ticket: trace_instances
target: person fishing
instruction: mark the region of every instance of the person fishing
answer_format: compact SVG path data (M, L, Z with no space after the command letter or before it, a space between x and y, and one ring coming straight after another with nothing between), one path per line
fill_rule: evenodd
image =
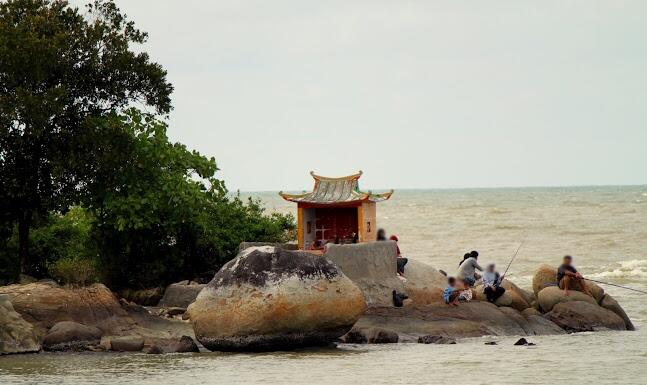
M477 251L473 251L469 253L469 257L463 260L459 267L457 275L459 279L463 280L466 284L470 286L474 286L476 280L480 278L480 275L476 273L476 270L483 271L483 268L478 264L477 260L479 255Z
M584 277L579 273L573 264L573 257L567 254L563 259L562 265L559 266L557 276L559 288L563 290L564 295L569 295L569 290L581 291L592 297L593 296L587 285L586 285Z
M485 294L488 301L489 302L493 303L505 293L505 289L501 285L501 278L500 274L496 271L496 267L494 263L491 263L487 265L482 277L483 279L484 294Z

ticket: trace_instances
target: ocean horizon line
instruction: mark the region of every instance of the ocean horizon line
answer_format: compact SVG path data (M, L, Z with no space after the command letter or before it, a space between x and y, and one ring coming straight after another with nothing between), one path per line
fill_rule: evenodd
M570 189L588 189L625 188L647 188L647 184L602 184L600 185L548 185L542 186L538 185L522 186L508 186L486 187L481 186L471 187L424 187L420 188L416 187L392 188L380 188L366 189L376 192L392 190L397 191L405 191L409 192L424 191L443 191L488 190L547 190ZM267 190L233 190L229 192L234 193L248 194L257 193L278 193L279 191L290 192L296 192L309 191L303 189L277 190L269 189Z

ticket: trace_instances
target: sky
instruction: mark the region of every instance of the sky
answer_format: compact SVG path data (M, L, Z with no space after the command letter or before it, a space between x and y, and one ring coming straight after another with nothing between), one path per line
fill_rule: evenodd
M321 175L340 176L363 170L363 189L647 184L647 1L598 1L365 1L115 0L122 11L151 36L143 48L166 69L175 90L172 96L174 109L169 116L169 137L216 159L229 190L301 190L311 188L310 169Z

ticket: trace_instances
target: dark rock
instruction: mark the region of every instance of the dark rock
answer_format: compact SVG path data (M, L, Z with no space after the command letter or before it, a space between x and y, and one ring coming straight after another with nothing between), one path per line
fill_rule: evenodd
M164 293L163 288L157 287L155 288L146 289L140 290L132 290L128 289L120 292L121 297L126 299L127 301L135 303L142 306L156 306L162 298Z
M398 334L391 330L371 327L372 328L354 328L345 335L340 338L341 341L346 343L361 344L369 343L370 344L380 344L395 343L399 342L399 338Z
M202 284L192 284L187 280L169 285L164 292L164 295L157 305L160 307L164 307L168 308L177 307L186 309L196 298L199 293L206 285Z
M241 252L248 248L253 247L269 246L281 248L285 250L291 250L293 251L298 250L298 244L294 243L283 243L261 242L242 242L239 246L239 252Z
M442 275L447 276L447 273L443 270L438 270Z
M593 331L605 329L618 330L626 330L625 322L617 314L598 305L580 301L564 302L556 304L550 312L545 315L546 318L559 326L563 329L570 332L576 332Z
M341 342L352 344L364 344L368 343L368 338L364 331L360 329L354 328L340 338Z
M186 353L193 352L198 353L199 349L197 345L191 337L187 336L182 336L179 341L172 343L169 347L169 352L176 353Z
M418 343L431 344L456 344L456 340L454 338L442 336L432 335L425 335L427 336L422 336L418 338Z
M499 344L495 341L487 341L489 342L485 342L484 345L497 345Z
M51 351L66 351L71 350L73 351L86 350L88 346L98 344L102 335L102 331L96 327L84 325L80 323L69 321L63 321L55 324L48 332L43 341L43 349Z
M330 344L349 331L366 308L364 297L360 289L333 264L324 258L300 251L290 251L275 247L265 246L246 249L221 269L201 292L188 310L198 341L211 350L240 351L279 350L299 347Z
M516 342L513 344L516 346L527 346L529 344L527 340L525 338L521 338Z
M407 295L403 293L399 293L395 290L392 291L393 305L396 307L403 307L404 304L404 300L408 299Z

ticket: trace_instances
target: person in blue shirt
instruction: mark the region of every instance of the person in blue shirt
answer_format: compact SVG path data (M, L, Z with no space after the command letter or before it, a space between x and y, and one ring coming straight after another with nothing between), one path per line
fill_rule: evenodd
M453 277L448 277L448 285L443 293L443 298L445 303L452 306L458 306L458 302L460 294L460 288L457 287L457 280Z

